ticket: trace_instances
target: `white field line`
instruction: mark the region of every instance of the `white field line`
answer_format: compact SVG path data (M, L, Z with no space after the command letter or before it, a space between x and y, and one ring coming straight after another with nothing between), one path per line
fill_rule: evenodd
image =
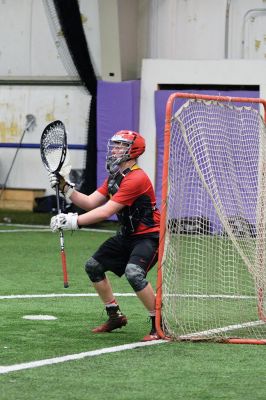
M18 224L8 223L10 224L6 223L0 223L0 226L5 226L18 227L33 228L37 227L35 228L49 228L49 226L47 225L39 225L23 224Z
M5 230L1 229L0 232L1 233L15 233L22 232L20 233L29 232L48 232L52 233L50 228L36 228L32 229L30 228L27 228L23 229L9 229ZM116 233L116 231L101 229L93 229L85 228L80 231L92 232L103 233Z
M24 228L26 229L2 229L1 228L0 233L8 233L27 232L51 232L49 226L45 225L37 225L17 224L6 224L0 223L0 226L10 226L15 227ZM114 230L91 228L83 228L79 231L81 232L85 231L86 232L95 232L99 233L103 232L104 233L116 233L116 231Z
M230 325L225 327L217 328L199 332L191 333L192 334L183 335L178 338L182 339L186 339L195 338L203 336L210 336L214 334L218 334L223 332L232 331L237 329L241 329L243 328L257 326L265 324L265 322L263 321L254 321L252 322L247 322L242 324Z
M252 299L257 298L256 296L240 295L222 295L216 294L212 295L206 294L200 295L202 294L169 294L164 296L166 297L164 298L171 297L189 298L208 299L216 298L231 299Z
M162 340L156 340L149 342L139 342L117 346L106 348L59 357L12 365L6 366L0 366L0 374L4 374L16 371L35 368L50 365L82 359L87 357L91 357L116 352L133 349L146 346L164 343L168 343L168 341ZM224 327L212 329L180 336L180 339L188 339L203 336L210 336L214 334L230 331L243 328L266 324L262 321L254 321L252 322L248 322L241 324L231 325ZM1 296L0 299L28 298L37 297L45 297L43 298L59 296L60 297L74 297L97 296L97 294L92 293L90 294L63 294L33 295ZM116 293L115 296L135 296L135 293Z
M20 299L41 298L54 298L59 297L57 298L64 297L96 297L99 295L96 293L76 293L78 294L72 293L60 293L58 294L42 294L22 295L6 295L0 296L0 300L9 299ZM136 297L136 293L114 293L114 296L119 297Z
M85 352L58 357L54 358L46 359L25 363L11 365L5 366L0 366L0 374L5 374L21 370L29 369L71 361L79 360L88 357L98 356L99 355L106 354L148 346L165 343L168 343L169 341L160 339L162 340L158 340L147 342L139 342L117 346L106 348ZM219 333L242 328L256 326L266 324L262 321L255 321L241 324L231 325L225 327L203 331L191 334L180 336L180 339L188 339L203 336L209 336L215 333Z
M53 294L42 294L20 295L4 295L0 296L0 300L9 299L19 299L36 298L40 298L73 297L95 297L99 295L96 293L63 293L55 294L51 293ZM208 299L215 298L234 299L238 300L239 299L252 299L257 297L255 296L245 296L237 295L239 296L227 295L193 295L178 294L174 295L171 295L176 297L191 298L197 298L202 299L200 298ZM119 297L134 297L137 295L134 293L114 293L114 296Z
M12 365L4 366L0 366L0 374L4 374L16 371L35 368L50 365L61 363L69 361L73 361L95 356L128 350L148 346L165 343L169 342L165 340L155 340L148 342L139 342L106 348L85 352L74 354L53 358L40 360L31 362Z
M33 229L29 228L30 229L14 229L4 230L0 230L0 233L19 233L32 232L30 233L35 232L50 232L52 231L48 228L37 228Z

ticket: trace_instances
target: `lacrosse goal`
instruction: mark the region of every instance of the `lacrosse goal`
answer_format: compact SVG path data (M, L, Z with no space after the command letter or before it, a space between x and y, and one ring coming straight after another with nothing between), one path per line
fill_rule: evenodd
M247 343L266 344L266 250L266 129L261 113L265 116L266 100L251 98L226 97L179 93L174 93L168 99L166 113L162 194L162 214L157 281L156 314L157 331L162 338L168 335L175 340L209 340L236 343Z

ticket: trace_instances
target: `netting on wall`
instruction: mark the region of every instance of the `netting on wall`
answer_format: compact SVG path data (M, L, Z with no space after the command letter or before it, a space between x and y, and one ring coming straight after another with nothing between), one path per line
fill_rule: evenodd
M84 160L84 172L80 189L84 193L88 194L94 191L97 185L96 167L97 161L97 123L96 125L97 110L96 106L97 102L97 79L94 70L85 34L83 28L78 2L77 0L70 0L66 1L58 0L43 0L54 39L61 60L72 80L81 83L81 88L85 89L91 98L90 107L88 111L88 115L84 116L88 122L88 132L86 140L86 160Z

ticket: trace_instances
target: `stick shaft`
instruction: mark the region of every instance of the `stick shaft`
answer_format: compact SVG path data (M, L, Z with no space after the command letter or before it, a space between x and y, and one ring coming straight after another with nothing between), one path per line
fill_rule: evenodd
M63 276L64 286L65 288L69 287L68 280L67 268L66 261L66 255L64 249L64 239L63 232L64 231L60 230L60 238L61 256L62 266Z
M59 230L60 238L60 242L61 256L62 266L63 276L64 286L65 288L69 287L68 280L67 268L65 251L64 248L64 237L63 230L61 229ZM58 214L61 213L60 207L59 196L59 185L56 185L56 196L57 208L57 212Z

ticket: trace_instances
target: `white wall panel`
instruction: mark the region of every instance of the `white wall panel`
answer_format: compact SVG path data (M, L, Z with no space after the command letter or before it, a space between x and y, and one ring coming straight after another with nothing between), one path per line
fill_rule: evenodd
M242 52L241 54L242 58L259 59L266 59L266 7L262 12L262 9L259 11L250 12L247 17L244 26L243 35Z
M82 17L83 25L95 69L98 76L102 77L102 53L105 57L105 43L101 43L101 26L104 22L105 30L110 37L116 29L123 28L119 34L122 45L121 49L126 55L122 60L120 52L113 54L113 63L120 63L120 68L128 72L130 79L139 78L142 58L190 59L219 59L225 57L225 48L228 48L228 58L241 58L243 39L245 43L245 58L256 58L265 59L265 39L266 31L265 16L246 15L250 10L266 10L266 0L133 0L138 6L132 7L132 1L108 1L114 7L118 7L119 19L107 18L102 22L97 0L79 0ZM25 76L29 77L40 76L66 77L67 73L61 60L51 32L42 0L4 0L0 4L0 76ZM131 29L123 29L124 25ZM245 15L247 19L244 28ZM121 26L114 26L115 22ZM136 42L138 46L136 54Z
M141 35L138 40L139 49L138 53L141 58L192 59L202 59L241 58L242 41L244 40L246 49L244 57L265 59L264 48L266 29L265 19L262 20L262 12L266 7L266 0L261 0L139 0L139 31ZM249 11L259 9L261 16L256 19L250 14L246 15ZM243 25L246 18L247 22L246 29ZM243 37L243 27L245 31Z
M72 145L84 145L87 141L87 120L89 111L90 97L78 87L72 86L2 86L0 89L0 141L2 144L7 143L18 143L25 128L26 124L26 115L30 114L34 115L36 122L36 126L24 135L23 144L39 144L42 131L48 123L54 120L59 119L64 122L68 133L68 143ZM8 187L46 188L49 189L47 174L43 167L41 162L39 149L28 149L20 148L16 161L8 182ZM15 153L15 149L0 147L0 182L3 183L5 179ZM84 168L85 155L83 150L70 150L72 167L76 169Z
M160 0L153 0L150 4L150 21L151 25L150 32L150 52L149 57L154 58L181 59L202 59L207 58L212 59L224 57L225 19L226 15L226 0L204 0L200 1L196 0L170 0L166 1Z
M50 27L42 0L4 0L0 4L0 76L15 77L65 77L68 75L60 58L58 52ZM98 4L95 0L80 0L79 3L82 16L83 26L96 72L99 74L101 69L99 29Z
M265 20L266 0L231 0L230 2L229 15L229 31L228 40L229 58L256 58L265 59L264 45L266 30ZM262 40L261 47L259 51L256 50L256 44L255 40ZM254 18L254 14L251 10L260 10L255 14L259 19ZM259 21L262 17L263 21Z
M31 19L30 12L31 10L29 0L24 0L18 1L14 1L0 2L0 25L1 29L0 40L0 75L12 76L13 75L29 75L29 71L30 49L29 42L31 27Z

